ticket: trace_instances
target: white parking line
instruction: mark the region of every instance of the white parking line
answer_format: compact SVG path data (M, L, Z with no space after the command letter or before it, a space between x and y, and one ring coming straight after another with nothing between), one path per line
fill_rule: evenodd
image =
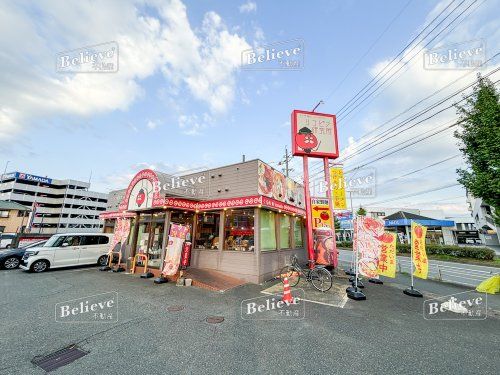
M329 306L341 308L345 308L344 307L348 299L347 295L344 295L344 296L342 300L339 304L332 304L324 302L310 300L308 299L301 299L301 300L312 303ZM269 295L275 295L275 293L265 292L267 291L261 291L261 293Z

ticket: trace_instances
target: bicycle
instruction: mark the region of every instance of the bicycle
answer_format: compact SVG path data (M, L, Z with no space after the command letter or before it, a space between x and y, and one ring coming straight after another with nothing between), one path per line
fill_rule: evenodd
M301 275L317 289L322 292L328 291L333 286L333 279L331 273L323 266L314 265L314 261L309 260L310 263L313 263L313 268L304 269L299 265L297 257L294 254L291 258L291 264L282 268L279 278L283 281L286 276L291 287L295 286L300 282Z

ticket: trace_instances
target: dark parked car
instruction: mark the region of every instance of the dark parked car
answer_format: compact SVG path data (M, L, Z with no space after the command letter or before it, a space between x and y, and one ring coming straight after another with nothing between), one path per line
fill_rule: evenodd
M38 241L27 245L23 247L12 249L0 250L0 269L14 269L19 267L21 260L24 255L25 251L30 248L38 246L41 246L45 244L46 240Z

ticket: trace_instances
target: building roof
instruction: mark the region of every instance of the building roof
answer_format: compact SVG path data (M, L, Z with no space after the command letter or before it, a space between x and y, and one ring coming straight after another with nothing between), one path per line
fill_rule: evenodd
M391 215L385 217L385 226L387 227L406 226L410 226L413 221L425 226L438 227L454 227L456 223L452 220L439 220L415 214L410 213L403 211L399 211Z
M384 218L386 220L397 220L401 219L418 220L435 220L435 219L415 214L403 211L399 211L395 213Z
M20 204L16 202L0 200L0 210L13 210L24 211L28 211L32 210L30 208Z

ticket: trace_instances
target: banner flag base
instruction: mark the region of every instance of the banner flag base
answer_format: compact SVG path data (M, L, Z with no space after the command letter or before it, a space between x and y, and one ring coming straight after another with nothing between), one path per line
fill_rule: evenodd
M403 293L409 296L416 297L423 297L422 293L421 293L415 289L411 286L403 291Z
M354 276L355 274L356 273L350 270L344 270L344 273L349 276Z
M363 289L365 287L361 280L358 279L357 286L359 288ZM355 286L355 282L354 279L351 283L354 288Z
M122 267L118 267L114 269L113 268L112 272L123 272L126 270Z
M348 298L355 300L366 300L366 295L354 287L348 287L346 290Z
M168 281L168 279L162 276L159 277L155 279L154 278L154 283L156 284L160 284L167 283Z
M140 277L141 278L145 279L154 277L154 274L150 272L146 272L148 273L141 274Z
M355 281L355 274L353 274L353 276L349 278L349 282L351 282L351 283ZM362 279L358 277L358 281L359 283Z
M370 283L382 285L383 283L384 282L379 279L371 278L368 280Z
M98 269L101 271L107 271L111 270L111 267L107 266L103 266Z

